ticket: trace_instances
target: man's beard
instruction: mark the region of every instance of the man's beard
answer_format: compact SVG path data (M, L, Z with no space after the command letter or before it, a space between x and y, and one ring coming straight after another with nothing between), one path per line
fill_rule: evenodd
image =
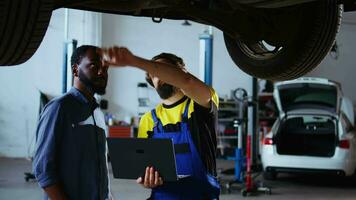
M161 98L163 99L167 99L174 95L176 91L176 87L173 86L165 83L164 84L157 86L156 90Z
M93 80L91 80L86 76L82 70L82 69L79 68L78 77L79 79L85 86L90 92L99 94L100 95L104 95L106 91L106 85L104 86L95 86L97 85L93 84Z

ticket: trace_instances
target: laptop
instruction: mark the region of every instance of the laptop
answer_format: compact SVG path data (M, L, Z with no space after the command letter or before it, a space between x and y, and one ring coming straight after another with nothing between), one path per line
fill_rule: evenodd
M176 165L175 158L173 141L170 139L154 139L132 138L107 138L109 152L112 169L114 178L125 179L136 179L145 175L145 170L147 166L152 166L160 175L164 181L177 181L178 177L176 169Z

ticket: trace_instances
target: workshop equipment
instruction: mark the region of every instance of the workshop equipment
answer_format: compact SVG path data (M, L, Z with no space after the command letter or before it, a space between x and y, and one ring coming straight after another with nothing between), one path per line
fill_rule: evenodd
M242 184L245 186L241 191L242 196L247 196L262 192L266 194L271 194L271 189L263 185L263 181L257 184L252 176L257 170L253 171L252 168L258 168L254 166L254 159L252 159L253 152L257 150L256 145L252 145L253 134L256 130L248 131L248 108L252 106L255 110L258 106L256 102L248 96L246 90L242 88L238 88L233 91L233 96L234 100L238 103L238 116L236 120L234 120L234 127L238 132L238 144L235 150L235 171L234 180L227 183L225 186L228 192L231 193L231 184Z

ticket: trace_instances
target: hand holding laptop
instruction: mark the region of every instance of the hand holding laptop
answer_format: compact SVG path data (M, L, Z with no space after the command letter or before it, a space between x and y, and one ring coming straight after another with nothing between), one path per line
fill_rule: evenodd
M163 184L163 179L159 176L159 172L154 170L154 168L152 167L146 167L145 173L144 177L139 177L136 181L137 183L142 185L143 187L147 188L151 188L151 189L159 186Z

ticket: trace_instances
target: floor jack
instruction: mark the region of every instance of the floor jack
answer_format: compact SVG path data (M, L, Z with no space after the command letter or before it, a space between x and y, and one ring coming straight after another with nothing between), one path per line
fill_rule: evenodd
M245 189L244 187L241 191L242 196L251 196L255 195L259 193L262 193L271 195L272 193L272 189L263 185L263 181L258 184L255 182L254 181L252 176L252 172L251 165L252 167L251 152L251 135L250 133L247 137L247 155L246 160L247 164L246 175Z
M251 130L247 135L246 140L246 157L244 157L243 145L244 133L246 133L247 119L247 115L246 115L248 108L250 105L249 99L248 99L246 90L241 88L237 88L233 94L235 99L239 105L239 113L238 119L234 120L234 127L238 132L238 143L237 147L235 151L235 179L229 182L225 185L229 194L231 191L231 184L244 184L245 186L241 191L242 196L249 196L255 195L258 193L262 193L271 195L272 193L271 189L262 185L264 184L261 181L258 185L253 179L252 174L252 165L251 152L252 148L251 141L252 135ZM245 179L245 185L244 182L244 177Z

